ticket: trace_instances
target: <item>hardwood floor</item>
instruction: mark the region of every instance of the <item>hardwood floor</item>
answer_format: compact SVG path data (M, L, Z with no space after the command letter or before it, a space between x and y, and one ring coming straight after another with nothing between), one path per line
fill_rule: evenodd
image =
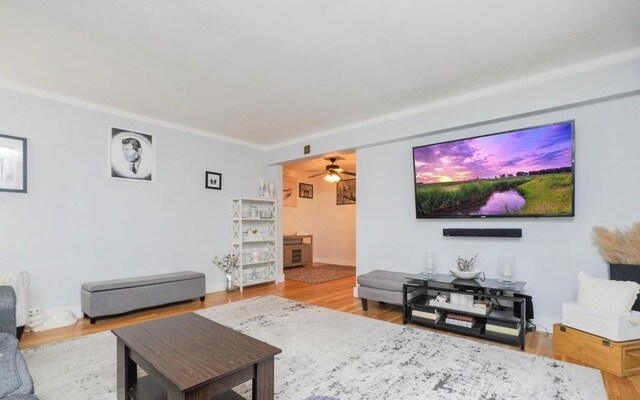
M108 330L128 325L193 311L231 302L258 296L273 295L367 317L389 322L402 324L401 307L369 302L369 311L363 311L359 299L353 297L353 289L355 285L355 276L314 285L293 281L287 281L281 284L267 284L245 288L244 292L235 291L229 294L224 292L208 294L203 304L198 300L136 312L121 316L99 320L95 325L90 325L89 320L84 319L74 326L37 333L25 333L20 343L20 348L27 348ZM602 373L609 400L640 400L640 377L620 378L607 373ZM552 358L553 348L552 336L539 333L528 333L527 338L526 352ZM482 342L515 349L515 347L487 341Z

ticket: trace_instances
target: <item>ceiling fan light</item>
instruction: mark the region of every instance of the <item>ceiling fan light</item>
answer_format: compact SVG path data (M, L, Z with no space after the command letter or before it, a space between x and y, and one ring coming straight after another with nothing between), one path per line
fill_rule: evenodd
M338 174L332 171L330 171L324 178L325 181L329 183L336 183L342 179Z

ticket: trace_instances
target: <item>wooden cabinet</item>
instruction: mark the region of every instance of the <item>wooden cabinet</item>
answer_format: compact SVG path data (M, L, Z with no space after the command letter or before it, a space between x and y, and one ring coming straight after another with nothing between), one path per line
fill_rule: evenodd
M283 241L283 267L305 266L313 264L313 235L294 235L292 236L284 236Z
M554 324L553 340L554 357L567 361L575 362L597 368L620 377L626 377L640 374L640 340L635 340L623 342L616 342L559 324Z

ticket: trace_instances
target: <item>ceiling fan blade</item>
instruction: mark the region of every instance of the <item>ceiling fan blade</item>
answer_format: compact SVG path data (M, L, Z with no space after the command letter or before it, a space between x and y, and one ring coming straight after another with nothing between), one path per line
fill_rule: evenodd
M326 172L326 170L321 170L317 169L319 170L306 170L306 172L312 172L310 173L317 172Z
M326 174L326 171L323 171L323 172L310 176L307 178L312 178L322 175Z
M342 174L353 176L356 176L356 173L349 172L347 171L343 171Z

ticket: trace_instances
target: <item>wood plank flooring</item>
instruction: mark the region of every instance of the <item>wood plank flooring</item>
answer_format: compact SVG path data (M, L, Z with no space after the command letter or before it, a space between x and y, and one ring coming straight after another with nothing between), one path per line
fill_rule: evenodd
M74 326L36 333L25 333L20 344L21 348L32 347L112 329L133 324L202 309L257 296L274 295L319 306L394 323L402 324L401 306L380 305L376 302L369 302L369 310L365 313L361 307L360 300L353 297L353 289L355 285L355 276L314 285L293 281L287 281L281 284L266 284L245 288L244 292L235 291L231 293L223 292L208 294L203 304L198 300L145 310L121 316L99 320L91 326L88 319L81 320ZM607 373L602 373L609 400L640 400L640 376L629 378L619 378ZM541 333L528 333L527 338L526 352L553 358L553 346L552 337ZM515 349L515 347L487 341L482 342Z

